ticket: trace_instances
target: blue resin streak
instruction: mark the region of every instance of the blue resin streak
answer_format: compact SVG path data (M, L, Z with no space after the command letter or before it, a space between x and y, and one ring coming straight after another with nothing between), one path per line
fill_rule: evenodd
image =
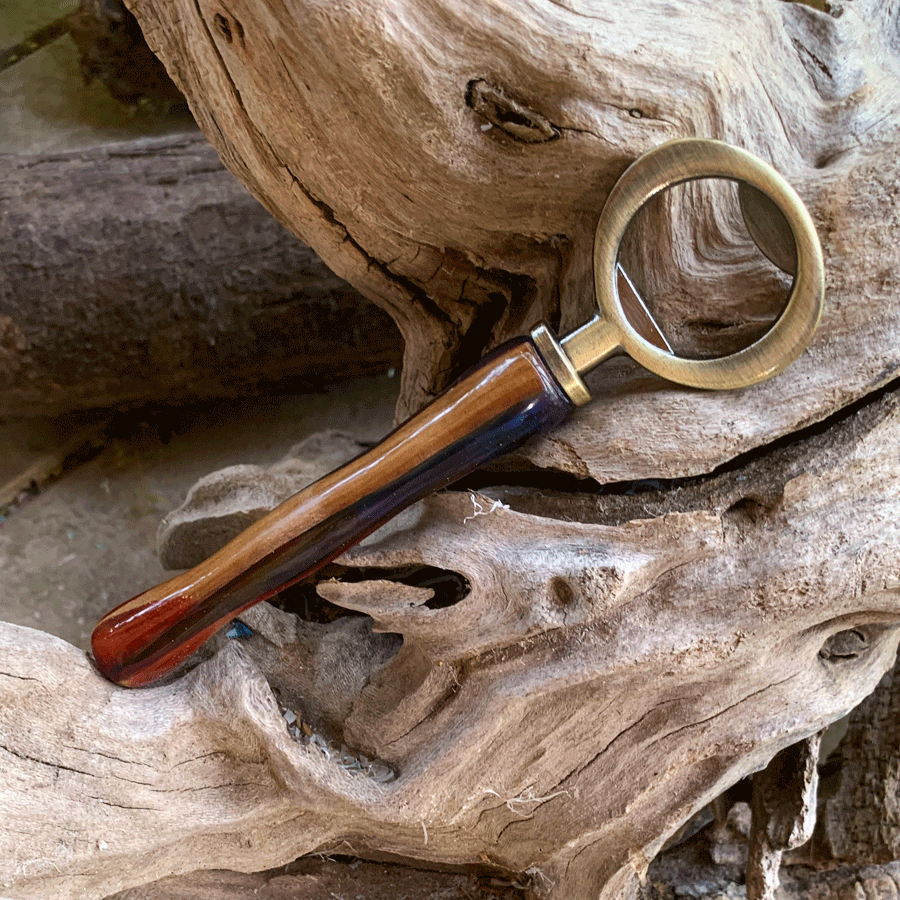
M190 583L177 580L146 592L146 605L124 604L100 620L91 642L98 669L113 681L134 686L150 683L163 676L238 613L317 570L416 501L447 486L487 462L522 445L529 437L556 427L574 407L551 374L529 337L499 347L427 408L402 425L377 446L291 498L254 527L283 522L300 506L313 508L300 531L204 597L201 586L228 559L228 546L189 573ZM317 517L315 507L324 494L348 497L337 512ZM461 436L447 440L454 430Z

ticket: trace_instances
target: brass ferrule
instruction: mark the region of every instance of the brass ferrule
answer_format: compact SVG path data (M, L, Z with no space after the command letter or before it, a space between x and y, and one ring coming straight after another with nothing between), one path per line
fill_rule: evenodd
M553 333L545 324L541 324L531 332L531 337L541 356L569 399L577 406L582 406L589 402L591 397L575 366L563 349L559 341Z

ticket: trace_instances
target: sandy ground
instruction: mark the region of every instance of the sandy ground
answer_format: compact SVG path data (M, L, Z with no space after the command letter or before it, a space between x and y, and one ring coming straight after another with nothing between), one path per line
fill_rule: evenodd
M94 458L68 471L9 509L0 525L0 620L27 625L55 634L84 649L95 621L114 605L168 577L156 555L156 531L163 516L181 503L187 491L201 476L229 465L248 463L266 465L281 459L296 442L325 427L343 430L364 441L375 441L390 430L398 380L385 377L342 385L321 394L226 403L195 409L134 416L117 425ZM53 423L19 421L0 424L0 484L6 481L35 455L43 455L66 439L65 428L54 428Z

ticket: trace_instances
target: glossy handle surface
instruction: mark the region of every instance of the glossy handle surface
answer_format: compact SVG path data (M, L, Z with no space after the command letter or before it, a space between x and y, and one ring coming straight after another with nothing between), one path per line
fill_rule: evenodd
M429 406L395 430L376 447L288 499L197 567L133 598L107 614L94 629L91 646L95 663L102 674L121 685L135 687L149 684L166 675L238 613L317 570L412 503L462 477L484 463L519 446L532 435L556 426L574 406L555 380L529 337L501 346Z

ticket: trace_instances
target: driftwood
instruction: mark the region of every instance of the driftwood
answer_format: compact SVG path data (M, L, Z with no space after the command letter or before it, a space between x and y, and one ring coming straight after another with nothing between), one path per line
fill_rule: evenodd
M619 499L637 504L619 525L596 523L605 513L602 497L593 516L562 499L559 515L575 508L581 522L520 512L513 491L496 507L484 496L456 492L433 498L396 520L341 560L359 575L318 585L326 600L369 615L325 623L274 610L251 617L253 636L221 638L218 653L169 685L140 691L119 690L98 678L80 652L48 636L8 625L1 657L7 678L2 717L7 774L0 800L9 824L2 838L3 890L11 896L102 896L120 888L199 867L263 870L312 851L400 857L453 865L481 865L527 878L538 895L571 898L631 896L662 842L702 805L782 749L842 715L873 688L896 654L900 613L896 580L900 491L894 472L900 401L890 394L822 433L687 489L660 491L668 514L636 519L640 495ZM411 565L460 574L469 586L460 600L391 579ZM862 635L852 656L833 652L850 629ZM878 504L859 497L860 478ZM747 497L748 485L767 494Z
M279 390L314 390L334 381L381 372L401 361L401 340L390 319L330 272L309 248L280 226L223 167L202 134L190 131L161 138L129 140L75 151L0 155L0 360L0 415L54 415L77 409L149 402L182 402Z
M352 897L356 900L420 900L425 897L441 900L520 900L523 893L507 880L490 876L475 877L402 869L357 861L349 865L325 859L310 858L290 867L288 873L281 870L251 875L220 871L170 878L152 885L122 893L109 900L246 900L319 900L324 897ZM850 866L822 871L794 866L786 872L776 900L897 900L900 896L900 862L882 866ZM694 900L743 900L745 893L740 882L730 881L698 858L694 857L651 869L651 875L640 894L640 900L673 900L673 896L690 896ZM678 885L682 893L673 895L672 885Z
M397 868L357 861L349 865L327 859L309 858L284 870L250 875L220 871L171 878L118 895L110 900L246 900L319 900L324 897L352 897L356 900L420 900L425 897L441 900L521 900L523 894L515 882L489 875L477 877ZM795 866L786 871L776 900L897 900L900 896L900 862L885 865L847 866L823 871ZM701 860L698 852L692 859L680 859L681 866L668 863L654 870L639 894L641 900L671 900L678 896L701 900L743 900L745 893L740 881L730 881ZM675 885L680 893L672 893Z
M783 376L738 394L705 394L666 386L622 361L588 379L598 400L522 453L518 465L540 470L511 475L508 461L480 482L482 493L450 492L418 505L339 560L332 576L281 610L266 607L206 650L203 661L168 685L132 693L104 684L75 649L34 632L6 627L2 659L9 695L0 706L7 778L1 787L3 890L13 896L90 897L200 867L261 871L316 851L488 870L527 883L533 895L570 900L630 899L666 838L721 791L852 709L893 663L900 634L900 516L897 280L899 74L895 3L831 3L827 13L796 3L651 3L425 0L279 4L273 0L133 0L133 11L228 167L339 274L392 313L407 343L400 414L419 405L489 346L546 318L563 331L586 319L591 303L589 257L596 212L615 178L640 151L669 137L698 133L736 142L768 158L800 190L820 228L827 264L828 309L810 350ZM666 206L672 224L655 227L641 286L672 300L665 310L674 330L739 338L766 313L778 278L727 239L732 220L716 195L686 193ZM240 514L218 515L214 502L191 527L225 533ZM695 286L657 276L665 265L694 275ZM728 259L735 266L723 285L712 277ZM310 615L320 597L332 603L330 616ZM716 294L745 298L716 311ZM248 492L264 478L247 472Z
M779 879L781 862L784 851L799 848L812 837L816 819L818 768L822 734L818 733L778 753L764 770L754 776L751 807L752 815L747 872L747 900L775 900ZM828 653L834 643L832 638Z
M424 900L521 900L523 893L510 880L488 875L477 875L416 870L399 866L356 861L349 865L328 858L312 857L284 869L254 874L245 874L221 870L165 879L143 888L132 889L108 900L261 900L320 900L351 897L355 900Z
M827 800L819 824L818 846L832 858L853 862L889 862L900 858L900 692L900 664L885 675L874 692L851 715L848 731L840 748L840 778L837 793ZM851 635L845 653L856 652L855 635Z

